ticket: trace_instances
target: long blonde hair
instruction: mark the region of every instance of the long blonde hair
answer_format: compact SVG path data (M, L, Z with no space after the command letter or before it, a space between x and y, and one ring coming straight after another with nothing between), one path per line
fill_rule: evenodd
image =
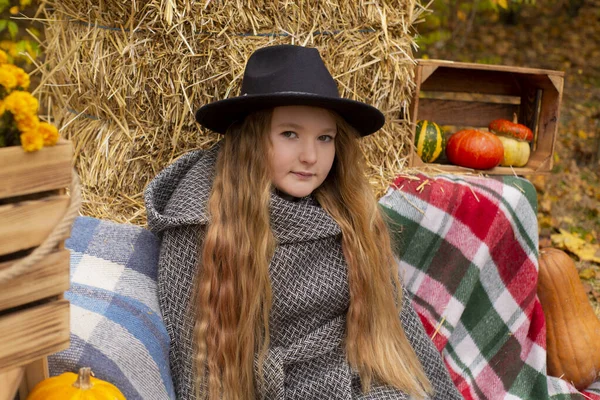
M199 398L212 400L256 399L259 385L264 382L262 365L269 347L269 313L273 302L268 268L276 245L270 226L269 204L271 189L270 173L267 158L271 150L269 134L272 110L254 113L228 130L216 163L215 178L208 204L210 222L201 248L200 267L195 298L196 320L195 328L197 392ZM338 132L335 138L336 155L333 167L324 183L313 192L315 198L341 227L343 252L347 263L350 300L347 316L345 345L348 362L359 374L364 392L368 391L373 380L388 384L416 397L423 397L432 392L432 388L412 347L408 341L401 324L402 291L386 225L379 211L373 191L365 175L364 158L360 148L356 131L334 112ZM254 355L258 353L258 377L254 377Z

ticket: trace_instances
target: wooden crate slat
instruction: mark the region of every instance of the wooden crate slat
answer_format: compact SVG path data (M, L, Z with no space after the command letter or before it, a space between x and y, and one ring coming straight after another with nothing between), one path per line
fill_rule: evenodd
M454 125L478 127L487 127L492 120L500 118L504 118L512 120L513 113L518 112L520 106L513 104L492 103L455 100L445 100L426 98L420 98L419 103L420 111L419 109L418 119L435 121L438 125Z
M527 163L527 167L512 167L514 168L500 166L484 171L486 174L493 175L519 175L519 176L531 174L535 172L537 174L545 174L549 173L546 168L548 164L548 159L544 160L535 160L531 163ZM414 167L424 169L430 168L437 173L441 170L447 173L479 173L479 170L472 169L451 164L425 163L414 153L415 158L412 162Z
M552 82L558 92L561 93L563 92L564 78L563 76L556 76L550 75L549 78Z
M0 316L0 338L2 338L2 346L0 346L0 373L16 367L25 365L40 358L68 348L70 336L69 309L69 304L68 300L61 299L27 309Z
M19 367L0 373L0 400L13 400L17 391L19 387L24 374L24 368Z
M421 84L421 91L469 92L513 96L520 96L520 89L518 83L515 79L507 79L507 74L495 71L483 71L452 69L440 67L425 80Z
M56 196L51 196L38 200L28 201L4 205L0 206L0 246L0 255L12 253L17 251L34 247L40 245L50 233L55 226L59 223L66 211L69 203L69 196L65 195L58 195ZM60 239L65 239L68 235Z
M431 59L418 59L418 64L425 67L428 67L432 65L437 66L441 66L449 68L455 68L463 70L468 70L472 69L477 70L482 70L506 72L512 72L520 74L545 75L558 76L564 76L564 72L552 70L536 68L501 65L484 64L476 63L459 62L447 60Z
M36 385L44 380L49 378L49 368L47 356L32 362L25 367L25 375L19 393L22 399L27 397L28 394L34 389Z
M438 66L434 65L426 65L421 68L421 72L420 77L417 81L422 83L424 82L437 70Z
M563 93L547 90L542 93L540 116L539 117L539 123L537 147L537 152L553 155L556 138L555 132L558 130L559 107Z
M71 181L72 144L67 141L60 141L56 146L46 147L37 152L25 153L21 147L17 146L2 148L0 154L0 199L68 187Z
M68 290L70 284L69 280L70 254L69 250L60 250L52 253L46 257L39 263L34 265L25 273L16 277L0 286L0 311L36 301L42 299L57 295ZM0 263L0 271L7 268L15 262L10 262Z

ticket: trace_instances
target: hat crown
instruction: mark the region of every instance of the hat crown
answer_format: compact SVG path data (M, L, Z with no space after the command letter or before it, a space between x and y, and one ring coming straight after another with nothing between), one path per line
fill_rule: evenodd
M277 45L259 49L252 54L247 63L242 83L241 94L248 95L297 92L339 98L339 94L336 83L324 64L317 49L291 45Z

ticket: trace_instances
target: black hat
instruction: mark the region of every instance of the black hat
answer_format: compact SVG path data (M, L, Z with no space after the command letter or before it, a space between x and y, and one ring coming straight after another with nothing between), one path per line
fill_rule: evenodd
M326 108L338 113L363 136L369 135L382 127L385 121L384 115L376 108L364 103L340 97L335 81L324 64L317 49L291 45L277 45L259 49L250 56L244 72L240 96L226 99L204 105L196 113L196 120L203 126L223 135L233 122L241 120L250 113L262 109L288 105L302 105Z

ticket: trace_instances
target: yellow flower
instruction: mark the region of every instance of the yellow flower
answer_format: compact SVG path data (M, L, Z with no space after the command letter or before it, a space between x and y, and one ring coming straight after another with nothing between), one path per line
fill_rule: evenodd
M36 98L28 92L24 91L13 91L4 99L4 103L6 110L10 111L14 116L17 121L24 115L36 115L38 110L38 102Z
M38 128L38 132L42 135L43 139L44 146L52 146L56 144L58 140L59 134L57 128L53 125L45 122L40 122Z
M5 65L0 65L0 69L4 69L10 71L17 80L17 86L21 87L24 89L28 89L30 84L30 78L28 74L21 68L11 64L3 64Z
M19 8L18 6L14 6L10 8L9 11L11 15L15 15L19 13Z
M8 40L2 40L4 41L0 41L0 49L2 49L6 51L11 57L15 58L18 56L17 47L16 43L12 41Z
M3 64L8 62L8 56L6 52L2 50L0 50L0 64Z
M44 141L42 135L35 131L28 131L20 134L21 144L23 149L28 152L37 151L43 147Z
M4 114L5 110L4 102L1 99L0 101L0 117Z
M12 72L8 69L2 68L5 66L10 64L3 64L1 65L0 66L0 85L4 87L7 92L13 90L17 85L18 84L17 79Z
M20 115L16 115L14 116L17 127L21 132L33 131L37 131L39 127L39 120L37 115L27 114L22 114Z

